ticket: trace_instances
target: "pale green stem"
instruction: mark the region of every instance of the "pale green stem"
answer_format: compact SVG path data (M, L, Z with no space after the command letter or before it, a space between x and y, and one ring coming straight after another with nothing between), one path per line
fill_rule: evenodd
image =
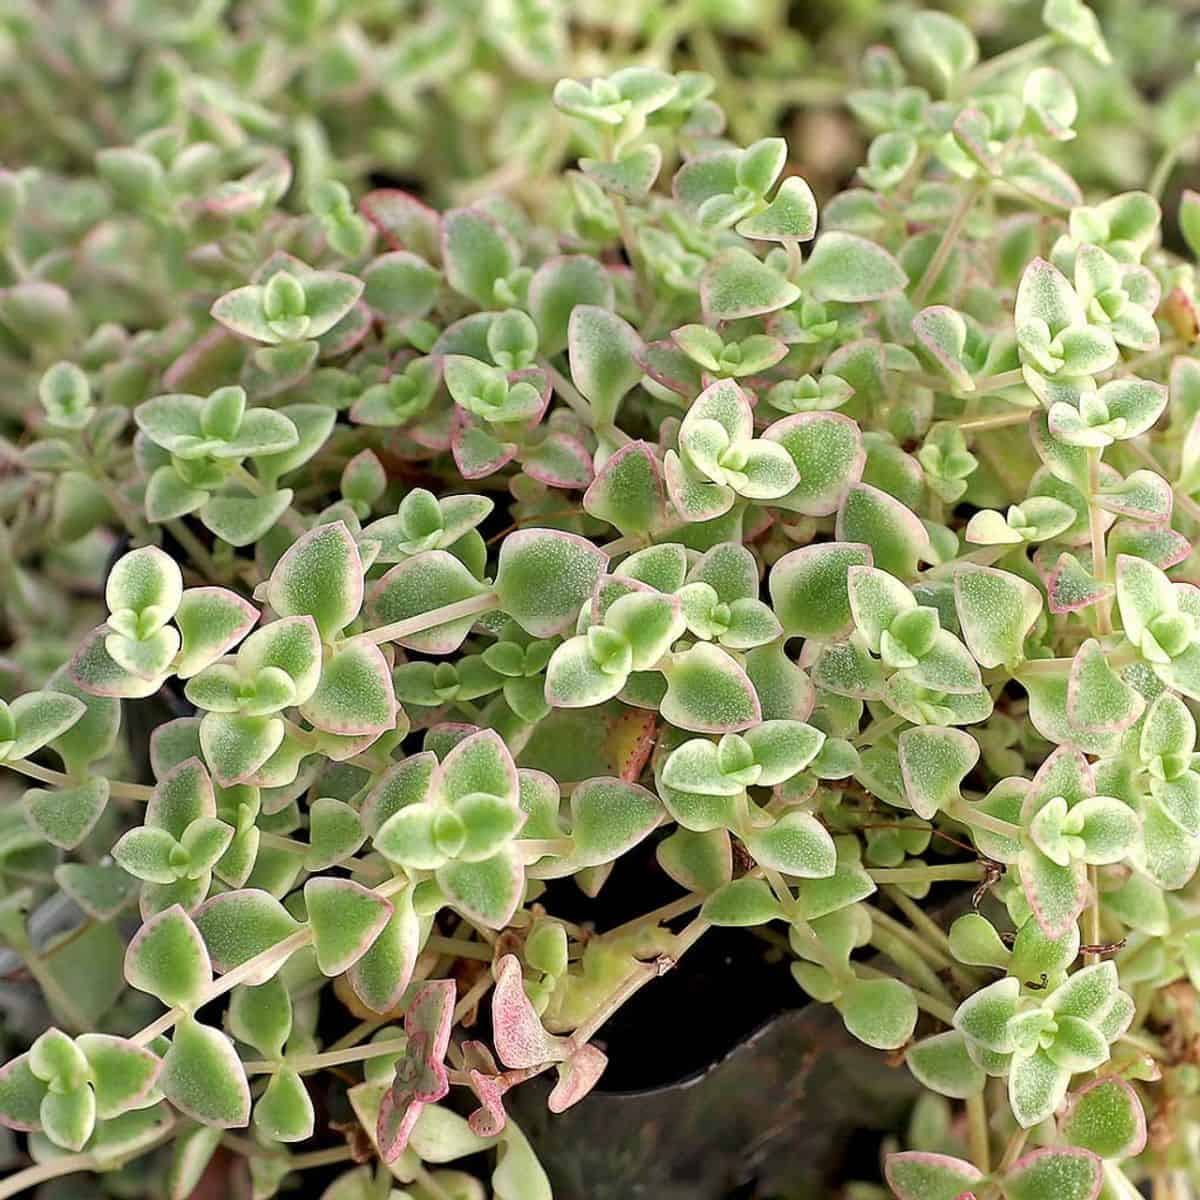
M914 309L919 309L930 291L937 281L961 233L967 218L982 189L980 184L973 182L965 187L959 202L950 219L936 248L911 296L911 302Z
M166 1032L190 1012L229 992L235 987L270 967L283 964L293 954L309 944L313 937L311 927L307 925L211 982L203 990L190 1011L174 1006L129 1039L136 1045L147 1045L160 1035ZM405 877L396 877L373 889L375 894L385 898L410 885Z
M243 1065L247 1074L260 1074L275 1073L282 1069L290 1069L302 1074L403 1052L407 1045L407 1036L376 1042L365 1043L347 1048L303 1055L288 1056L280 1060L248 1060Z
M951 422L964 434L974 433L1027 424L1030 418L1031 410L1025 409L1019 409L1015 411L981 417L965 418Z
M985 1094L982 1090L966 1099L966 1105L968 1130L971 1158L977 1168L986 1175L990 1173L991 1167L990 1138Z
M153 1141L138 1148L136 1152L116 1162L107 1158L102 1160L92 1153L88 1152L58 1156L45 1162L35 1164L15 1173L0 1181L0 1200L4 1200L47 1181L67 1175L84 1171L104 1171L147 1154L172 1138L176 1132L173 1120Z
M527 862L533 862L544 856L550 855L557 856L564 856L571 853L575 845L573 839L564 837L562 838L536 839L516 839L514 843L515 849L525 856Z
M1104 512L1095 501L1100 489L1099 473L1102 456L1101 448L1091 447L1087 450L1088 464L1088 505L1091 545L1093 560L1093 575L1102 585L1108 582L1109 574L1105 541ZM1107 635L1113 631L1110 604L1106 598L1101 598L1096 605L1098 628L1101 635Z
M205 577L212 582L228 582L228 572L221 570L208 550L180 518L165 522L167 528L173 536L187 552L190 559L198 566Z
M366 631L356 636L378 644L407 637L453 621L491 611L498 607L498 598L494 592L487 592L480 595L472 597Z
M930 995L938 994L944 1002L951 999L949 992L925 959L908 943L884 927L882 923L874 922L869 943L893 962L909 984L927 990Z
M983 878L983 867L978 863L958 863L930 866L868 869L867 873L877 884L898 883L929 883L950 881L977 882Z
M698 916L676 936L671 956L661 956L653 961L639 964L571 1036L571 1042L577 1048L583 1046L624 1003L651 980L659 977L674 966L683 955L710 926L704 918Z
M593 424L594 418L590 403L582 396L572 382L565 377L546 357L538 358L537 366L549 377L553 389L589 426Z
M960 82L960 92L968 94L976 90L981 83L1025 64L1043 55L1057 44L1056 37L1048 34L1040 36L993 57L976 67Z
M0 764L33 779L59 787L69 787L78 786L81 781L73 778L62 772L43 767L25 759L14 759ZM109 781L109 793L111 797L146 802L154 795L154 789L148 786L124 781Z
M968 826L984 830L1010 839L1019 840L1023 830L1021 826L973 809L963 800L948 806L945 810L948 815Z

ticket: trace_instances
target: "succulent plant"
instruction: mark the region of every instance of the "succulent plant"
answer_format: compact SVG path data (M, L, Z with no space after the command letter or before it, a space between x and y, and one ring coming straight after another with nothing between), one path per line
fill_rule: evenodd
M249 25L235 39L219 3L184 8L129 2L67 34L64 4L2 14L0 49L14 104L45 124L44 162L0 172L0 368L8 427L0 492L0 596L11 647L0 671L0 942L37 1003L4 1005L0 1116L33 1161L0 1181L0 1197L83 1171L107 1194L186 1196L237 1162L264 1199L321 1170L326 1200L550 1197L551 1183L504 1096L552 1071L551 1111L576 1105L604 1078L607 1022L716 927L754 930L788 961L796 1002L833 1005L849 1036L903 1061L926 1095L885 1175L898 1200L1122 1200L1148 1179L1162 1200L1200 1189L1193 1040L1200 971L1200 774L1194 709L1200 701L1200 324L1193 254L1200 252L1200 200L1186 192L1164 243L1162 193L1193 132L1183 83L1147 189L1105 187L1087 89L1112 59L1100 20L1079 0L1045 0L1034 36L990 58L958 16L919 11L864 58L848 102L868 141L853 185L821 201L772 121L789 102L777 50L750 39L756 105L745 102L714 38L745 30L708 4L634 15L650 46L633 61L568 56L569 6L508 2L445 9L372 40L394 14L389 3L234 6ZM604 906L617 867L675 899L618 923ZM464 163L430 165L419 196L368 177L419 162L450 126ZM77 103L108 70L130 115ZM68 101L51 115L46 82L65 40ZM508 88L492 142L480 137L492 94ZM588 926L567 918L566 887L593 905ZM766 4L746 4L746 28L766 29Z

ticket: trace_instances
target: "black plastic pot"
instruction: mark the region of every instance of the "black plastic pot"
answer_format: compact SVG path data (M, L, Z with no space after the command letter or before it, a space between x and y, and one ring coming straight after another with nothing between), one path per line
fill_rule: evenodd
M878 1166L872 1158L879 1132L897 1129L919 1091L912 1074L847 1035L836 1012L824 1005L807 1005L774 1018L710 1068L669 1085L635 1092L594 1092L565 1114L553 1115L544 1106L551 1082L540 1078L512 1092L508 1104L550 1176L556 1200L723 1200L735 1196L785 1196L790 1200L827 1200L837 1183L853 1178L877 1178Z

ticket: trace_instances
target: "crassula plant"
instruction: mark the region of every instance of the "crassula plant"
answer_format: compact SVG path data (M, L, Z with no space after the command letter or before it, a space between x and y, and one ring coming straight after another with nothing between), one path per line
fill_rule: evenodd
M788 960L795 1004L830 1004L848 1033L912 1075L926 1106L879 1176L898 1200L1131 1200L1145 1181L1165 1200L1200 1189L1196 1005L1200 979L1200 776L1194 707L1200 702L1200 322L1193 255L1200 252L1200 197L1184 194L1177 252L1164 247L1159 194L1178 148L1146 189L1086 193L1070 168L1081 79L1111 58L1097 18L1080 0L1046 0L1037 38L987 61L966 24L924 11L864 58L849 104L870 143L853 184L819 204L784 138L740 136L709 73L664 69L660 54L536 86L566 162L522 202L496 186L443 209L342 167L310 114L283 153L270 109L181 73L145 82L135 139L103 147L71 190L35 168L0 172L0 366L21 423L5 446L0 563L11 643L0 705L0 943L37 1004L4 1004L0 1124L21 1134L0 1197L87 1171L92 1194L187 1198L206 1177L266 1198L319 1172L326 1200L544 1200L552 1184L505 1096L543 1073L553 1113L578 1103L605 1078L607 1022L719 927ZM451 34L387 66L348 27L304 69L305 92L376 66L391 104ZM489 5L510 54L563 32L534 5ZM673 893L619 923L605 915L616 869L625 895ZM217 4L168 23L191 54ZM327 6L295 6L293 38L316 36ZM69 120L53 127L75 154L94 149Z

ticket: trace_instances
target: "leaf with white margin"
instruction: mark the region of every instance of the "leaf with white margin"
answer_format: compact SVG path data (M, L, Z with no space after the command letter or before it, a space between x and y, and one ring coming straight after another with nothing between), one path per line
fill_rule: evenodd
M246 888L215 895L199 906L194 914L194 921L202 936L215 969L225 974L278 945L299 932L304 927L293 918L278 900L260 888ZM243 981L252 985L261 984L275 975L287 961L285 956L266 964Z
M660 708L663 718L680 729L705 733L738 732L761 721L761 710L758 698L745 672L728 653L709 643L697 643L688 650L671 658L662 668L668 686Z
M980 751L977 740L965 731L949 727L926 726L907 729L900 736L897 745L906 798L916 814L924 819L931 819L938 811L952 807L961 797L961 782L979 761Z
M923 1039L908 1048L905 1059L914 1077L924 1086L941 1095L956 1099L964 1099L980 1094L986 1081L986 1074L971 1058L966 1048L964 1035L958 1029Z
M338 975L350 968L368 949L387 924L392 914L392 905L387 899L353 881L329 876L319 876L309 879L304 888L304 898L319 970L328 977Z
M222 1033L187 1016L176 1026L158 1081L163 1094L178 1109L201 1123L219 1128L243 1127L249 1122L251 1097L249 1086L242 1063L230 1039Z
M743 840L747 849L759 865L796 878L827 878L833 875L837 866L836 847L830 834L816 818L804 811L784 812L772 825L744 833Z
M1103 1165L1097 1157L1086 1150L1073 1148L1043 1148L1034 1151L1015 1162L1001 1182L1005 1200L1096 1200L1104 1181Z
M588 540L573 534L547 529L522 529L508 535L501 547L495 584L500 607L528 633L537 638L551 637L564 632L573 625L584 602L590 598L608 561L607 554Z
M212 967L204 940L197 926L181 907L176 905L158 914L145 923L130 942L125 955L124 975L131 986L153 995L169 1007L181 1006L190 1010L202 1001L205 990L212 980Z
M1041 612L1043 598L1037 588L1010 572L963 563L954 572L955 603L965 641L978 663L983 667L992 668L1017 663L1024 658L1024 642Z
M853 566L870 566L872 561L871 549L863 544L832 542L807 546L787 553L774 564L768 582L773 607L787 635L818 639L831 639L843 635L853 622L849 596L848 573Z
M363 567L354 537L341 521L320 526L307 532L286 551L273 570L266 589L266 597L272 608L281 616L312 616L323 641L331 641L358 615L363 599Z
M258 610L248 601L228 589L216 587L201 587L184 591L174 619L183 640L174 667L175 675L186 680L223 655L247 634L259 617Z

